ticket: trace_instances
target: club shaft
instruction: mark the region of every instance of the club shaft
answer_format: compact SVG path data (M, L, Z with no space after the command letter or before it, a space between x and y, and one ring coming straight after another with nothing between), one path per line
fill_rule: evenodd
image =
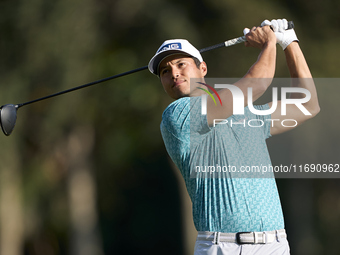
M122 73L112 76L95 81L82 85L69 89L53 94L43 97L34 100L19 104L16 105L17 108L40 101L48 99L54 97L71 92L100 83L117 78L128 75L134 73L144 70L145 70L149 67L148 66L145 66L135 69ZM226 46L225 41L225 43L222 43L211 46L200 50L201 53L215 49ZM233 45L231 44L227 46L229 46ZM231 40L227 41L228 42L233 40ZM232 39L235 40L237 39Z
M100 83L117 78L124 76L144 70L148 69L148 66L144 66L139 68L135 69L122 73L112 76L95 81L82 85L69 89L37 99L23 103L15 105L17 108L40 101L54 97L74 91L87 87ZM219 48L232 46L246 41L245 35L240 37L236 38L211 46L199 50L201 54L202 53L205 52ZM294 25L292 21L288 21L288 29L294 28Z
M148 68L148 66L144 66L139 68L122 73L112 76L95 81L82 85L69 89L50 95L40 98L27 102L15 105L17 106L17 108L40 101L54 97L67 93L81 89L87 87L100 83L116 78L120 77L134 73L144 70Z
M232 39L231 39L222 43L221 43L211 46L201 49L200 52L201 53L215 49L219 48L232 46L246 41L246 40L245 36L244 36L236 38Z

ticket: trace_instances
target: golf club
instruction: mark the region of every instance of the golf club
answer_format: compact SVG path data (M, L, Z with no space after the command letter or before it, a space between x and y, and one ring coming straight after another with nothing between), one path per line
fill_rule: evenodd
M40 101L67 93L87 87L100 83L120 77L124 76L144 70L148 69L148 66L144 66L139 68L135 69L122 73L112 76L95 81L82 85L69 89L53 94L40 98L34 100L19 104L7 104L0 107L0 122L1 128L3 132L8 137L12 132L15 126L17 117L17 111L20 107ZM240 37L236 38L211 46L201 49L199 53L203 53L215 49L223 47L227 47L235 45L247 41L245 36ZM294 25L292 21L288 21L288 29L294 28Z

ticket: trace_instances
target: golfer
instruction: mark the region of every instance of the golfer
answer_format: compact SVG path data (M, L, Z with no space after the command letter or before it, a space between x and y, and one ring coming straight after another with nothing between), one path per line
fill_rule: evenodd
M222 103L216 106L212 97L206 96L206 113L202 114L202 95L206 95L204 81L207 71L207 66L198 50L187 41L182 39L165 41L148 64L149 70L159 77L166 93L175 100L164 111L161 124L161 132L168 153L181 172L192 202L194 224L198 232L195 247L195 255L212 254L289 254L289 249L280 200L274 176L270 178L233 178L233 173L229 173L228 178L203 178L198 175L193 177L195 166L235 166L270 165L271 163L265 140L271 136L281 133L293 128L281 125L282 119L293 119L299 124L319 113L319 108L315 86L310 72L293 29L286 30L288 26L285 18L271 21L266 20L258 27L244 30L247 41L244 46L258 48L260 52L257 60L243 78L232 85L243 91L244 99L244 115L233 115L233 96L230 89L222 89L218 93ZM298 105L292 104L287 105L287 114L282 117L280 102L273 113L266 115L255 115L248 107L247 89L252 88L252 102L261 97L270 85L275 72L276 52L277 42L284 51L288 68L292 78L302 78L292 85L310 91L311 98L302 105L310 114L304 114ZM256 128L244 125L214 125L214 119L223 119L240 123L247 118L261 120L264 124ZM258 110L267 110L272 108L272 101L265 105L253 106ZM292 98L304 98L303 93L292 93ZM189 86L195 77L195 86ZM271 119L279 121L267 121Z

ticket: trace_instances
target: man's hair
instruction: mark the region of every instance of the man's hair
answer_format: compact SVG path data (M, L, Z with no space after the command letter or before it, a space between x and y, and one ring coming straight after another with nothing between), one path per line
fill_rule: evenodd
M195 57L191 57L194 61L198 69L199 69L201 63L199 59Z

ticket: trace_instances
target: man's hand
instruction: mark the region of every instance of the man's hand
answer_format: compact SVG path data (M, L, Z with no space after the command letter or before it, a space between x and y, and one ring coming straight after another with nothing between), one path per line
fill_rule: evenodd
M245 34L247 41L245 42L245 46L248 47L253 47L261 49L269 43L273 43L276 44L276 39L275 35L269 26L264 26L260 27L254 27L250 30L246 27L243 32Z
M288 29L287 31L288 25L288 23L286 19L274 19L271 21L266 20L262 22L261 26L270 26L273 30L275 34L277 39L277 43L285 50L287 47L289 45L296 40L298 43L298 39L295 33L294 29Z

